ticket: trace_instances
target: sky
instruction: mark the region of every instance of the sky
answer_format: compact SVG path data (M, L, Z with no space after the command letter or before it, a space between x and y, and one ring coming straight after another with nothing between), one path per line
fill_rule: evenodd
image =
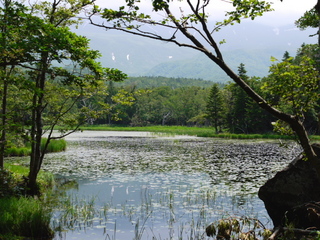
M307 11L314 7L317 1L318 0L283 0L283 2L280 2L280 0L274 0L273 3L273 7L275 11L268 13L266 13L264 17L257 18L257 22L259 22L263 23L267 25L276 26L274 27L285 25L292 23L305 13Z
M255 20L256 21L263 24L275 27L279 27L285 25L291 24L301 16L308 10L309 10L316 4L317 0L283 0L283 3L279 0L272 0L269 2L273 2L273 8L276 10L273 12L265 13L264 16L260 17ZM224 15L226 10L230 8L231 4L226 0L212 0L209 6L207 9L211 16L219 22ZM103 7L113 8L111 7L118 5L124 0L116 0L118 1L110 0L97 0L97 4ZM141 8L145 11L150 13L150 8L146 7L150 4L150 0L141 0ZM176 4L181 4L181 2L177 0L173 2ZM180 9L180 5L175 7L176 10Z

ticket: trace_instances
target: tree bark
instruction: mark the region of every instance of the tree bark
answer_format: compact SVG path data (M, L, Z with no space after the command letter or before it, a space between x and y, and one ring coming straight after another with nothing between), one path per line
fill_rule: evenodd
M31 141L31 146L30 169L28 179L28 186L30 195L34 195L38 194L38 189L36 180L42 164L44 154L41 150L41 142L43 131L42 121L43 101L45 88L46 74L48 67L48 52L42 53L41 62L39 70L37 74L35 87L34 91L33 102L32 118Z
M3 83L2 98L2 102L1 121L2 129L1 129L0 148L0 170L4 168L4 154L6 143L6 131L7 115L6 117L7 111L6 112L7 106L7 98L8 86L6 76L3 76Z

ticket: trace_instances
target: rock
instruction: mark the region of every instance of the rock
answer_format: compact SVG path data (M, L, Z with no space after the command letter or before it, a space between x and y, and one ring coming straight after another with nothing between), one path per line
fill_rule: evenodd
M304 161L302 155L300 155L291 162L286 168L279 172L272 178L267 181L259 190L258 194L260 199L263 200L266 209L273 222L273 225L276 227L283 223L285 213L295 207L312 201L316 202L320 201L320 179L317 173L308 161ZM313 147L317 155L320 156L320 145L314 143Z

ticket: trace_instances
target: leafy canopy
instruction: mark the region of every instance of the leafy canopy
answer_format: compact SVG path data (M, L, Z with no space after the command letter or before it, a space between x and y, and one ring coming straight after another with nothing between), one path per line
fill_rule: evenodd
M304 113L313 108L318 100L319 96L318 89L319 91L319 72L315 69L313 60L307 56L302 56L298 65L292 63L292 59L288 59L282 62L274 64L270 67L270 72L269 81L265 82L264 88L268 89L271 94L281 97L279 101L283 105L284 105L289 114L294 114L295 116L302 117Z

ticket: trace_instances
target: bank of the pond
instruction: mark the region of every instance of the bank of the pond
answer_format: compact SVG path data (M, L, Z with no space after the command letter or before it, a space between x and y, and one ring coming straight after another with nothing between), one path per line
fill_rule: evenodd
M52 209L51 204L49 204L47 196L51 190L54 183L54 175L48 172L40 171L38 181L42 193L41 197L34 198L25 196L25 182L24 180L28 173L28 168L20 165L10 164L5 163L4 169L0 171L0 240L4 240L35 239L49 239L53 237L54 233L50 225L52 214Z
M294 139L294 137L292 136L273 134L275 133L263 134L240 134L224 133L220 133L216 134L214 127L199 127L177 126L152 126L136 127L109 125L91 125L89 126L85 126L81 127L81 130L104 131L139 131L161 133L173 134L182 135L187 135L201 137L221 138L228 139ZM312 136L311 138L314 140L320 140L320 136Z

